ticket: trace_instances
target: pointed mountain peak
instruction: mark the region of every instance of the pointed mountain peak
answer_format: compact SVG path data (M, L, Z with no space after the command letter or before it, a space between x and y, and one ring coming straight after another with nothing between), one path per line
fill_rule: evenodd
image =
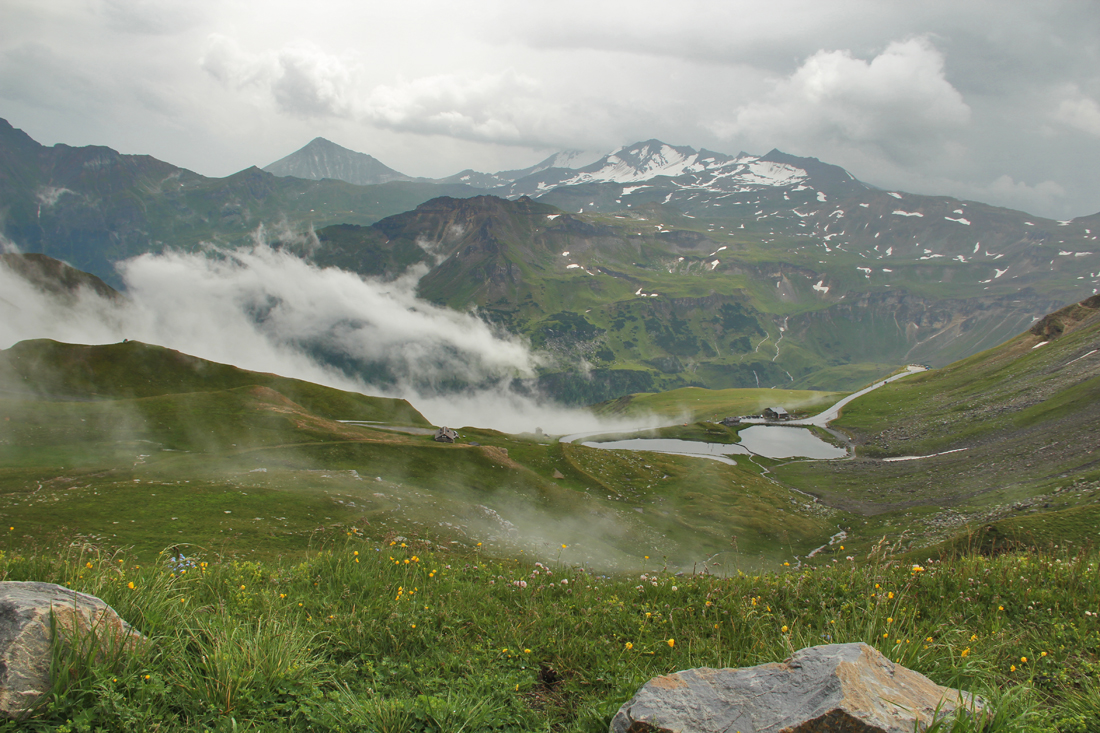
M409 177L386 166L372 156L348 149L322 137L316 137L301 149L267 166L263 170L278 176L290 176L311 180L330 179L341 180L358 185L371 185L396 180L411 180Z

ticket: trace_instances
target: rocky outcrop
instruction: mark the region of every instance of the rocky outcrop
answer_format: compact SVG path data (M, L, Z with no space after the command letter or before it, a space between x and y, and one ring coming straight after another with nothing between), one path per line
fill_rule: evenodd
M817 646L803 649L784 662L737 669L692 669L652 679L613 717L610 733L835 733L912 733L928 726L932 721L956 714L960 706L969 711L982 709L982 701L958 690L938 686L922 675L892 662L875 649L862 643Z
M140 637L115 611L98 598L49 583L0 581L0 715L15 718L22 716L50 689L51 635L55 629L61 643L80 645L80 655L92 656L93 644L99 647L99 654L117 652Z

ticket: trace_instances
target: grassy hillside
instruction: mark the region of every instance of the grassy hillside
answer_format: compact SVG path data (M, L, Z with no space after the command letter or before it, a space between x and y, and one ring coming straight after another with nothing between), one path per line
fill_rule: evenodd
M810 551L836 530L829 512L798 501L765 477L762 465L745 459L731 465L678 456L610 452L533 436L515 436L465 427L455 445L435 443L424 419L403 401L372 398L266 374L253 373L136 342L99 346L80 346L44 341L23 342L0 354L0 372L7 386L0 401L0 510L29 540L44 541L73 532L150 555L169 543L186 542L262 557L302 552L314 532L333 523L358 521L376 537L397 527L440 543L490 547L495 554L523 551L542 558L562 543L570 546L568 560L608 569L635 567L646 554L683 569L708 560L714 568L757 568ZM373 422L368 426L344 424L338 418Z
M476 307L483 316L528 339L551 358L538 385L543 392L580 405L638 392L661 392L692 385L716 389L755 387L853 389L910 361L943 365L1010 338L1039 317L1087 290L1070 258L1034 263L1034 243L1019 233L1027 227L999 223L992 246L999 271L1021 273L1000 281L987 261L962 253L961 226L952 224L934 236L889 214L890 195L879 193L874 204L848 202L849 215L863 217L857 240L840 246L820 220L825 205L803 206L799 216L816 222L813 232L794 214L768 218L731 211L722 218L688 216L671 207L654 203L616 212L575 214L525 198L512 202L489 196L460 199L440 198L366 227L335 226L318 231L318 245L300 251L319 264L393 278L416 263L431 268L419 282L420 295L457 309ZM935 243L914 247L912 238L928 234Z
M861 514L864 518L856 523L865 533L907 531L907 541L921 547L969 527L991 526L993 534L1039 539L1061 537L1098 542L1097 507L1100 502L1100 464L1095 453L1100 440L1100 303L1096 296L1037 321L1029 331L1000 346L948 366L896 381L849 404L832 427L845 430L857 445L857 460L824 464L793 464L772 469L775 478L813 494L828 504ZM916 460L887 460L922 455Z
M759 414L766 407L781 406L793 414L813 414L831 405L844 396L843 393L801 390L767 389L738 389L712 390L690 387L659 393L632 394L593 407L596 414L614 416L643 416L651 414L674 419L704 420L718 421L728 416Z
M21 342L0 353L0 388L10 395L23 395L50 400L73 400L135 398L227 390L248 386L266 387L320 416L335 420L373 421L396 425L429 426L428 421L404 400L366 396L271 374L254 372L197 358L163 347L131 341L116 344L85 346L40 339Z

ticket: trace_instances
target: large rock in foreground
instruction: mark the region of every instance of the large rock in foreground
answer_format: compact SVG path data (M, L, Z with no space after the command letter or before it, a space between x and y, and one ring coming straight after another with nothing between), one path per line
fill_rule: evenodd
M611 733L911 733L952 714L962 705L971 710L982 705L981 700L958 690L939 686L924 676L892 662L875 649L862 643L817 646L799 650L788 661L738 669L694 669L654 678L621 708L611 723Z
M51 583L0 581L0 716L20 717L50 689L51 635L51 615L61 643L79 645L78 653L86 657L120 651L123 646L131 643L140 636L106 604L98 598Z

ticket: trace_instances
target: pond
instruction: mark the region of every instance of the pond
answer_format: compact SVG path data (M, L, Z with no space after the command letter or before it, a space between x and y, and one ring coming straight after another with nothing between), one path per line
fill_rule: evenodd
M816 459L832 459L845 457L848 451L822 440L806 428L765 425L755 425L740 431L741 442L734 444L710 443L672 439L639 438L604 442L587 441L582 445L604 449L649 451L681 455L705 457L731 464L736 462L727 456L752 454L775 459L801 457Z

